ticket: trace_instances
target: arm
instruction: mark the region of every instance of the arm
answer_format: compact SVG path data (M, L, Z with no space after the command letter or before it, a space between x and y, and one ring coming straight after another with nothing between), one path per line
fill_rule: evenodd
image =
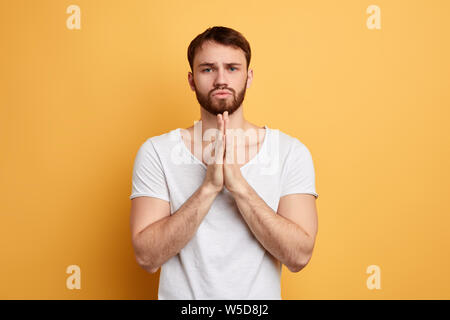
M297 272L304 268L311 258L317 231L317 216L314 196L309 194L291 194L281 197L277 214L264 202L250 185L246 184L244 188L231 192L244 219L252 232L265 249L281 262L286 265L291 272Z
M132 200L131 217L132 240L137 262L146 270L152 273L156 272L162 264L178 253L191 239L209 210L214 200L223 188L223 167L220 160L224 156L223 134L224 126L221 114L216 116L218 129L215 142L213 144L214 155L208 161L206 173L203 183L177 211L170 215L170 202L150 197L143 197ZM161 180L156 189L162 189L164 184L162 180L161 168L153 166L154 175L149 177L147 181ZM203 151L201 156L206 157Z
M203 184L177 211L170 215L170 211L169 202L160 199L156 199L165 202L167 207L162 219L149 224L147 220L144 228L140 231L137 223L133 225L132 223L133 243L137 262L146 270L152 273L156 272L162 264L178 253L189 241L194 235L201 222L209 210L211 205L218 193L218 191L212 189ZM132 221L134 216L137 217L140 208L134 202L137 198L132 200ZM143 216L151 217L155 217L144 210L140 210ZM145 220L141 218L141 224ZM134 218L136 222L139 218Z

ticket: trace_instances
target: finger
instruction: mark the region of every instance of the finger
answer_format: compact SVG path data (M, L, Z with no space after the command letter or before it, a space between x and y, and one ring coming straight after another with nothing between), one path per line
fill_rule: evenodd
M216 117L216 125L219 130L220 126L221 121L223 121L223 117L222 114L218 114Z
M223 163L224 147L224 136L219 134L216 140L215 146L214 148L215 152L214 155L215 163L217 164L221 164Z
M224 114L223 118L224 122L225 129L224 134L226 135L230 133L228 131L229 123L228 111L225 111ZM226 142L225 144L225 149L226 147Z
M224 131L223 134L225 135L227 134L228 122L228 111L225 111L223 114L224 127Z
M223 118L221 114L218 114L216 117L217 131L216 129L215 140L217 141L220 135L221 128L223 125Z
M219 131L218 134L223 134L224 123L222 114L218 114L217 119L217 127Z
M223 147L224 149L224 137L223 139L224 123L223 118L221 114L218 114L217 117L218 131L217 129L216 137L215 142L216 140L215 149L215 163L218 164L224 163L222 161L224 152Z
M228 121L226 120L228 117L228 111L225 111L223 114L224 125L223 134L224 138L223 140L224 156L226 155L226 145L228 125Z
M231 129L230 130L226 129L225 133L226 139L225 138L224 143L225 154L224 155L226 159L227 155L227 149L231 149L233 147L231 144L233 141L233 136L230 131ZM225 128L228 128L229 126L229 118L228 111L225 111L223 116Z
M223 118L226 124L228 124L229 118L228 111L225 111L223 115Z

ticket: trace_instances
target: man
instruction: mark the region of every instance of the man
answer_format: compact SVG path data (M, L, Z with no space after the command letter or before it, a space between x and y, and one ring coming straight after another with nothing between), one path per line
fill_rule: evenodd
M308 149L297 139L277 130L252 124L244 118L242 104L246 90L253 80L253 70L249 70L251 51L247 41L238 31L223 27L213 27L198 35L191 43L188 50L188 58L192 72L188 72L189 83L201 107L201 119L188 129L178 128L162 135L149 138L138 151L133 168L131 220L132 240L137 262L147 271L154 273L161 267L158 299L281 299L280 284L281 264L285 264L290 271L297 272L304 268L311 258L317 232L317 221L314 165Z

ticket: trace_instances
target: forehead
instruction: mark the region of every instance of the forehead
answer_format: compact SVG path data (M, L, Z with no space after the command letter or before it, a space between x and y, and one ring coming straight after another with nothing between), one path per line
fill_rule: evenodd
M194 58L194 66L204 62L213 63L219 63L217 64L237 62L245 65L246 61L245 54L241 48L237 47L227 46L213 42L207 41L199 48L198 48Z

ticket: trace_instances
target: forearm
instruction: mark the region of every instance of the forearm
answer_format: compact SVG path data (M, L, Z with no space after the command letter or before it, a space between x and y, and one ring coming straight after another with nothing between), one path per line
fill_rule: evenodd
M178 253L189 241L193 237L201 222L209 210L214 200L218 193L202 185L192 195L178 210L171 215L166 217L151 224L138 235L135 245L135 248L140 265L150 272L156 272L162 264Z
M247 184L242 190L233 193L234 198L243 218L256 238L266 250L282 263L286 265L291 271L296 272L302 269L307 263L311 257L314 244L314 240L298 225L278 214L264 202L250 185Z

